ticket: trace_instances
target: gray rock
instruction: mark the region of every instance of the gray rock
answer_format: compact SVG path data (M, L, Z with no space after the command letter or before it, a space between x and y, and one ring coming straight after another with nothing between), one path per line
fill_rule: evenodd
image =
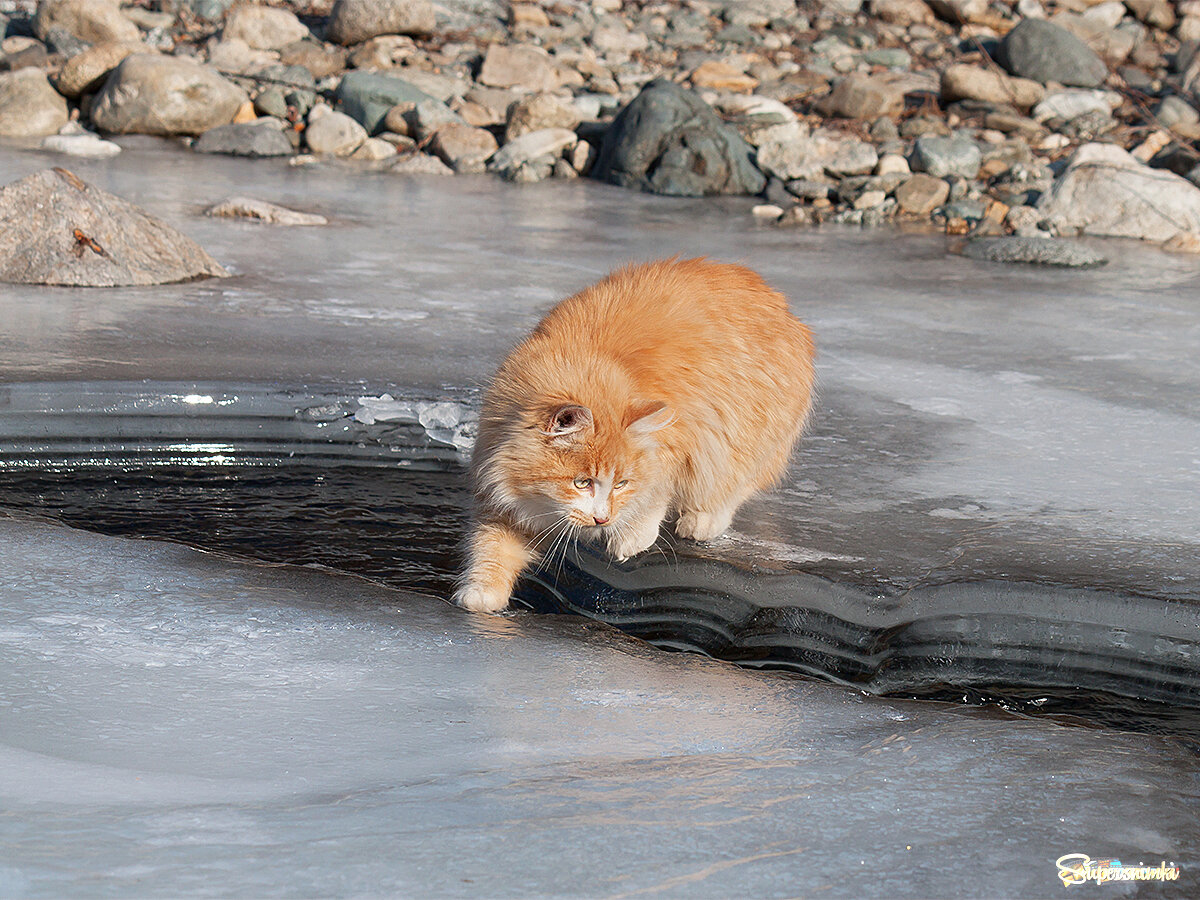
M606 133L591 175L598 179L651 192L682 196L700 196L708 194L759 194L767 179L752 163L752 149L732 126L726 125L701 98L671 82L661 79L650 82L618 115Z
M216 126L229 123L238 109L248 98L244 91L212 69L183 57L134 54L124 59L111 74L94 102L91 115L95 127L110 133L139 133L156 135L199 134Z
M342 111L356 120L371 134L378 132L388 111L397 104L408 103L416 104L426 101L438 102L425 92L400 78L384 74L364 71L353 71L347 73L341 80L336 93Z
M1180 124L1190 125L1200 122L1200 113L1184 100L1176 95L1172 94L1163 98L1155 110L1156 118L1160 125L1168 128Z
M926 134L915 140L913 151L909 160L911 168L916 172L924 172L938 178L954 176L970 179L975 177L982 163L982 153L974 141L961 135L943 136Z
M402 156L387 166L386 171L393 174L402 175L426 175L449 176L454 174L453 170L438 158L433 156L421 153L414 153L410 155Z
M363 144L368 136L367 131L353 117L337 112L329 112L309 122L304 133L307 146L313 153L338 156L349 156Z
M434 5L427 0L337 0L330 13L326 28L326 40L346 46L360 43L378 35L393 34L423 35L432 33L437 25Z
M1095 87L1101 84L1108 75L1108 69L1103 60L1082 41L1063 28L1048 21L1037 19L1024 19L1006 35L999 47L997 59L1010 73L1042 83L1057 82L1068 86Z
M1160 242L1182 235L1200 236L1200 188L1168 170L1149 168L1120 147L1109 144L1092 143L1080 147L1069 160L1066 168L1037 205L1047 224L1060 234L1080 233L1102 236L1131 237Z
M408 135L422 143L442 127L453 124L466 124L463 119L446 104L436 100L426 100L416 104L413 108L403 115L408 126Z
M1049 238L1010 236L979 238L968 241L962 252L970 258L992 262L1032 264L1076 268L1089 268L1107 263L1107 258L1089 248L1072 241Z
M271 116L282 119L287 116L287 103L283 90L273 86L263 90L254 98L254 108L256 113L261 116Z
M309 29L289 10L252 4L234 6L227 15L223 31L223 40L240 39L252 48L260 50L276 50L310 36Z
M68 170L58 168L43 170L0 189L0 231L6 238L0 245L0 281L11 283L92 286L144 285L168 283L208 276L224 277L228 274L209 254L187 237L124 200L83 182Z
M250 157L270 157L291 155L295 149L283 132L277 120L269 119L265 121L222 125L204 132L193 145L193 149L198 152Z
M0 73L0 136L11 137L31 137L55 134L69 119L66 100L51 86L42 70L31 68L23 68L11 73Z
M210 22L219 22L235 0L186 0L183 4L199 19Z
M316 79L321 79L340 73L345 67L347 53L344 48L325 45L309 39L305 39L288 45L279 51L281 64L303 66Z
M222 201L205 210L205 216L250 219L264 223L288 226L316 226L328 224L324 216L296 211L261 200L239 196L235 196Z
M140 41L140 32L136 25L122 15L116 0L41 0L33 20L33 30L38 37L45 40L53 28L60 28L82 41L89 43L97 43L113 41Z
M858 175L870 173L878 162L878 155L873 145L849 135L825 129L809 134L805 125L793 124L774 129L771 137L760 145L756 154L756 163L760 169L785 181L794 179L813 178L826 174L835 176Z
M1038 123L1055 120L1068 122L1081 116L1096 113L1105 118L1111 118L1114 105L1119 105L1121 97L1103 90L1065 89L1050 93L1032 109L1031 117Z

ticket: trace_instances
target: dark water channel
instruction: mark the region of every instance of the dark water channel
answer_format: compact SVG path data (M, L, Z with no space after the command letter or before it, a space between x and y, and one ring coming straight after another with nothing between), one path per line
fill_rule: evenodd
M59 461L51 466L0 466L0 508L12 514L37 516L111 535L176 541L205 550L253 560L330 568L399 588L447 597L452 587L470 499L466 473L460 464L430 461L415 466L349 465L298 463L263 465L248 454L245 463L184 465L162 456L119 468ZM622 578L608 564L583 550L561 564L532 573L518 588L521 605L538 612L580 614L605 621L663 648L703 652L753 667L771 669L853 685L871 693L999 707L1023 715L1045 715L1068 724L1101 726L1178 737L1200 750L1200 702L1181 693L1175 703L1136 695L1129 685L1110 691L1091 687L1105 662L1099 655L1075 687L1064 683L1051 647L1034 642L1010 651L1012 665L996 667L991 675L954 666L905 627L864 628L821 609L821 598L796 593L781 616L773 616L769 603L748 613L746 600L722 591L722 582L735 585L732 568L703 591L669 584L618 585ZM689 548L672 548L664 536L656 553L665 568L688 564ZM871 657L885 661L868 667L852 654L827 648L868 644ZM771 634L801 636L801 643L750 639ZM1072 595L1063 593L1059 615L1074 615ZM949 629L977 627L968 613Z

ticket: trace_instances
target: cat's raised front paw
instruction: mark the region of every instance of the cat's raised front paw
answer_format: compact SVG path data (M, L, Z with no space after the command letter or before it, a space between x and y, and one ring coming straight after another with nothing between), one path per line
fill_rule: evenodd
M652 528L648 526L632 533L624 535L609 542L609 553L618 561L624 561L650 548L658 538L658 527L655 523Z
M717 537L728 528L732 520L732 511L724 511L715 513L706 511L686 511L680 513L674 527L674 531L678 536L699 541L706 541Z
M497 612L504 609L508 606L509 598L508 594L488 589L478 584L465 584L455 592L454 601L457 605L465 609L477 612Z

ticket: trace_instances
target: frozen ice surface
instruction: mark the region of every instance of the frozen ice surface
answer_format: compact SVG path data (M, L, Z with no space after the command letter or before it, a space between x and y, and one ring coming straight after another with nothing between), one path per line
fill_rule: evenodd
M314 570L247 565L177 546L104 537L45 524L0 519L0 895L8 897L335 896L1046 897L1063 891L1053 862L1066 853L1183 865L1183 882L1163 888L1107 885L1105 896L1195 896L1200 887L1200 789L1194 757L1171 740L1054 724L935 704L872 699L842 688L743 670L690 654L663 654L600 625L553 617L479 618L428 597L385 590L361 580Z

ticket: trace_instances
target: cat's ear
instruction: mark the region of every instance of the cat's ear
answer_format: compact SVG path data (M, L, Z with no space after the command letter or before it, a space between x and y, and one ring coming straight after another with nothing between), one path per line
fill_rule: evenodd
M648 435L663 429L673 423L676 417L672 409L660 401L648 401L635 404L630 410L627 417L631 420L626 427L627 431L634 435L641 436Z
M591 411L586 407L578 405L564 405L551 410L542 428L542 433L554 443L570 443L580 439L593 425L593 417Z

